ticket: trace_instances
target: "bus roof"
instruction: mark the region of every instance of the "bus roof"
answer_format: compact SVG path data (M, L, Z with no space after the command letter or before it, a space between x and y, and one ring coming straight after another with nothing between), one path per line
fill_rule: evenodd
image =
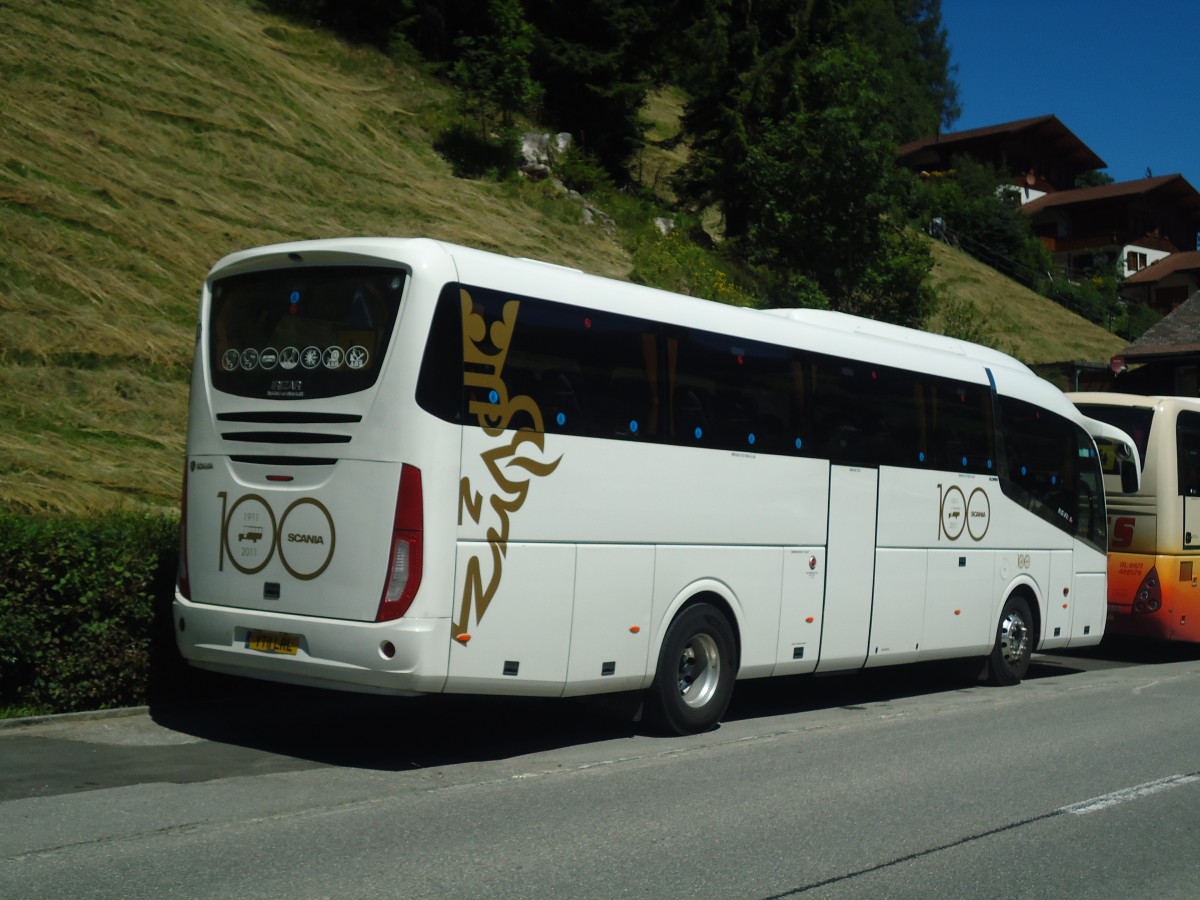
M392 261L416 271L440 272L441 277L550 300L558 299L626 315L655 319L772 343L801 347L819 347L822 351L881 364L927 371L980 384L992 380L1003 393L1017 392L1052 408L1069 406L1062 394L1016 359L999 351L953 338L827 310L803 309L746 309L599 276L555 264L507 256L427 238L349 237L281 243L235 252L219 260L208 273L210 279L242 271L285 265L381 261Z
M1028 366L1011 356L1000 351L959 339L898 325L873 320L837 311L805 308L782 308L763 310L767 314L781 316L798 323L814 325L855 334L863 334L965 357L984 363L991 367L1005 367L1032 374Z
M1147 395L1112 392L1071 392L1066 395L1073 403L1112 406L1151 408L1161 406L1165 408L1183 408L1200 411L1200 398L1193 397L1162 395Z

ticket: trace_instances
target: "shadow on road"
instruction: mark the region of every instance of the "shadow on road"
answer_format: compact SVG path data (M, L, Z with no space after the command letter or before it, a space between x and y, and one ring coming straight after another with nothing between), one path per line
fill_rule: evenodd
M1109 663L1108 667L1094 664L1092 668L1127 666L1154 665L1193 661L1200 661L1200 644L1156 640L1109 635L1098 646L1069 650L1057 651L1055 655L1067 659L1091 660L1097 663Z
M440 696L396 698L230 680L219 697L151 707L151 716L161 726L209 741L247 748L311 763L392 771L509 758L541 751L650 733L632 720L636 701L623 696L608 702L524 698ZM740 682L725 720L731 721L866 704L982 686L937 664L863 670L829 677L798 676ZM1108 639L1097 647L1035 655L1026 679L1033 680L1095 670L1200 660L1200 646Z
M636 730L629 718L584 703L530 698L441 696L398 698L248 682L241 696L151 707L151 717L162 726L209 741L236 745L322 764L392 771L508 758L558 747L631 736Z
M0 744L0 800L47 796L157 781L183 783L329 766L399 771L514 758L533 753L626 739L649 732L632 721L633 703L541 699L444 696L396 698L326 691L215 677L194 679L188 692L174 694L172 702L151 702L151 721L139 716L91 721L50 723L39 728L8 730ZM924 664L821 677L805 676L739 682L725 722L744 722L819 710L878 707L894 700L962 690L993 691L963 678L963 668ZM1107 640L1098 647L1036 655L1027 676L1032 681L1110 668L1132 668L1200 661L1200 645Z

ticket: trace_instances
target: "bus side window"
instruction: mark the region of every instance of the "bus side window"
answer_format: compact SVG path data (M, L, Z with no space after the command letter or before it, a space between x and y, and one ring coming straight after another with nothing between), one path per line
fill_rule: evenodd
M793 404L791 399L793 355L789 350L755 341L693 330L672 331L666 342L669 395L670 439L673 443L746 452L793 453L803 445L798 435L788 436Z
M999 399L1007 470L1001 473L1001 487L1004 493L1065 532L1090 540L1100 549L1104 549L1104 517L1101 513L1103 498L1099 461L1085 432L1067 419L1023 401L1001 395Z
M617 373L604 389L605 401L603 430L596 436L626 439L641 439L651 437L654 432L653 402L648 381L630 374Z
M816 379L816 364L812 355L796 350L790 353L786 362L786 371L781 373L780 388L789 399L788 417L783 426L784 434L783 440L785 452L811 457L815 453L814 429L812 421L814 407L813 392Z
M956 383L941 379L930 379L930 403L927 415L931 434L929 441L936 465L947 470L980 474L995 474L995 456L990 414L990 394L981 385Z
M595 437L624 440L651 441L659 439L659 326L649 321L608 313L584 312L583 329L572 333L572 339L560 341L560 349L577 361L589 393L587 434Z
M876 385L872 411L885 426L888 443L876 452L881 463L907 467L923 468L932 467L939 458L939 454L932 452L930 428L931 414L935 411L931 405L937 396L931 385L933 379L923 374L885 367L874 367L873 380Z
M814 403L816 418L816 431L819 441L818 453L829 458L831 462L845 464L863 464L862 443L863 430L861 420L862 402L855 385L858 370L854 362L821 355L815 356L816 368Z
M1200 413L1181 411L1178 416L1176 429L1177 437L1177 450L1179 493L1184 496L1200 496Z
M854 465L917 466L921 464L916 410L913 405L913 374L866 362L816 355L815 407L821 446L832 461Z
M1105 513L1102 472L1099 459L1090 436L1084 429L1075 426L1076 463L1074 467L1078 473L1076 477L1076 492L1078 496L1078 509L1076 534L1100 548L1107 548L1107 523Z
M513 345L521 348L527 368L537 373L536 387L531 389L540 410L545 432L604 438L651 440L657 432L656 386L658 370L657 327L654 323L631 317L538 300L524 300L525 323L517 327Z
M542 374L538 391L545 420L546 432L554 432L588 434L592 427L590 411L585 403L586 392L582 390L582 381L576 373L561 369L550 369Z
M416 390L416 400L425 411L445 421L460 424L464 421L462 328L458 285L448 284L442 291L437 303L427 339Z

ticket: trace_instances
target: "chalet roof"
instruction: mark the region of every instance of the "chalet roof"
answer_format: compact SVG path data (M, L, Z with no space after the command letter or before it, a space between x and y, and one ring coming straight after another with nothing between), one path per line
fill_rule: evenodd
M1154 284L1175 273L1200 271L1200 251L1194 251L1177 252L1157 261L1124 279L1123 284Z
M1181 174L1172 174L1063 191L1045 195L1023 205L1020 210L1027 215L1032 216L1043 210L1052 208L1105 202L1142 196L1161 191L1173 198L1181 209L1187 209L1200 221L1200 195Z
M1045 115L991 126L931 136L914 141L900 147L898 153L902 162L911 166L921 166L925 160L946 159L950 154L978 155L978 148L994 144L1003 139L1019 136L1035 139L1053 152L1056 157L1081 172L1104 168L1108 165L1053 115Z
M1200 297L1195 297L1185 302L1145 332L1142 336L1122 350L1117 356L1122 357L1128 362L1148 362L1169 357L1185 355L1200 355Z
M1168 238L1157 232L1152 232L1127 240L1128 244L1147 249L1160 251L1171 254L1180 252L1179 247Z

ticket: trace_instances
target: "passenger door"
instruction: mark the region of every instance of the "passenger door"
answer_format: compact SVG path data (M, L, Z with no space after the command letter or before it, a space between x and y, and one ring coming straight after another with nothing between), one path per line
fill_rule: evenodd
M827 550L827 572L820 659L816 670L820 672L860 668L867 658L873 602L878 494L878 470L870 467L844 466L830 466L829 519Z

